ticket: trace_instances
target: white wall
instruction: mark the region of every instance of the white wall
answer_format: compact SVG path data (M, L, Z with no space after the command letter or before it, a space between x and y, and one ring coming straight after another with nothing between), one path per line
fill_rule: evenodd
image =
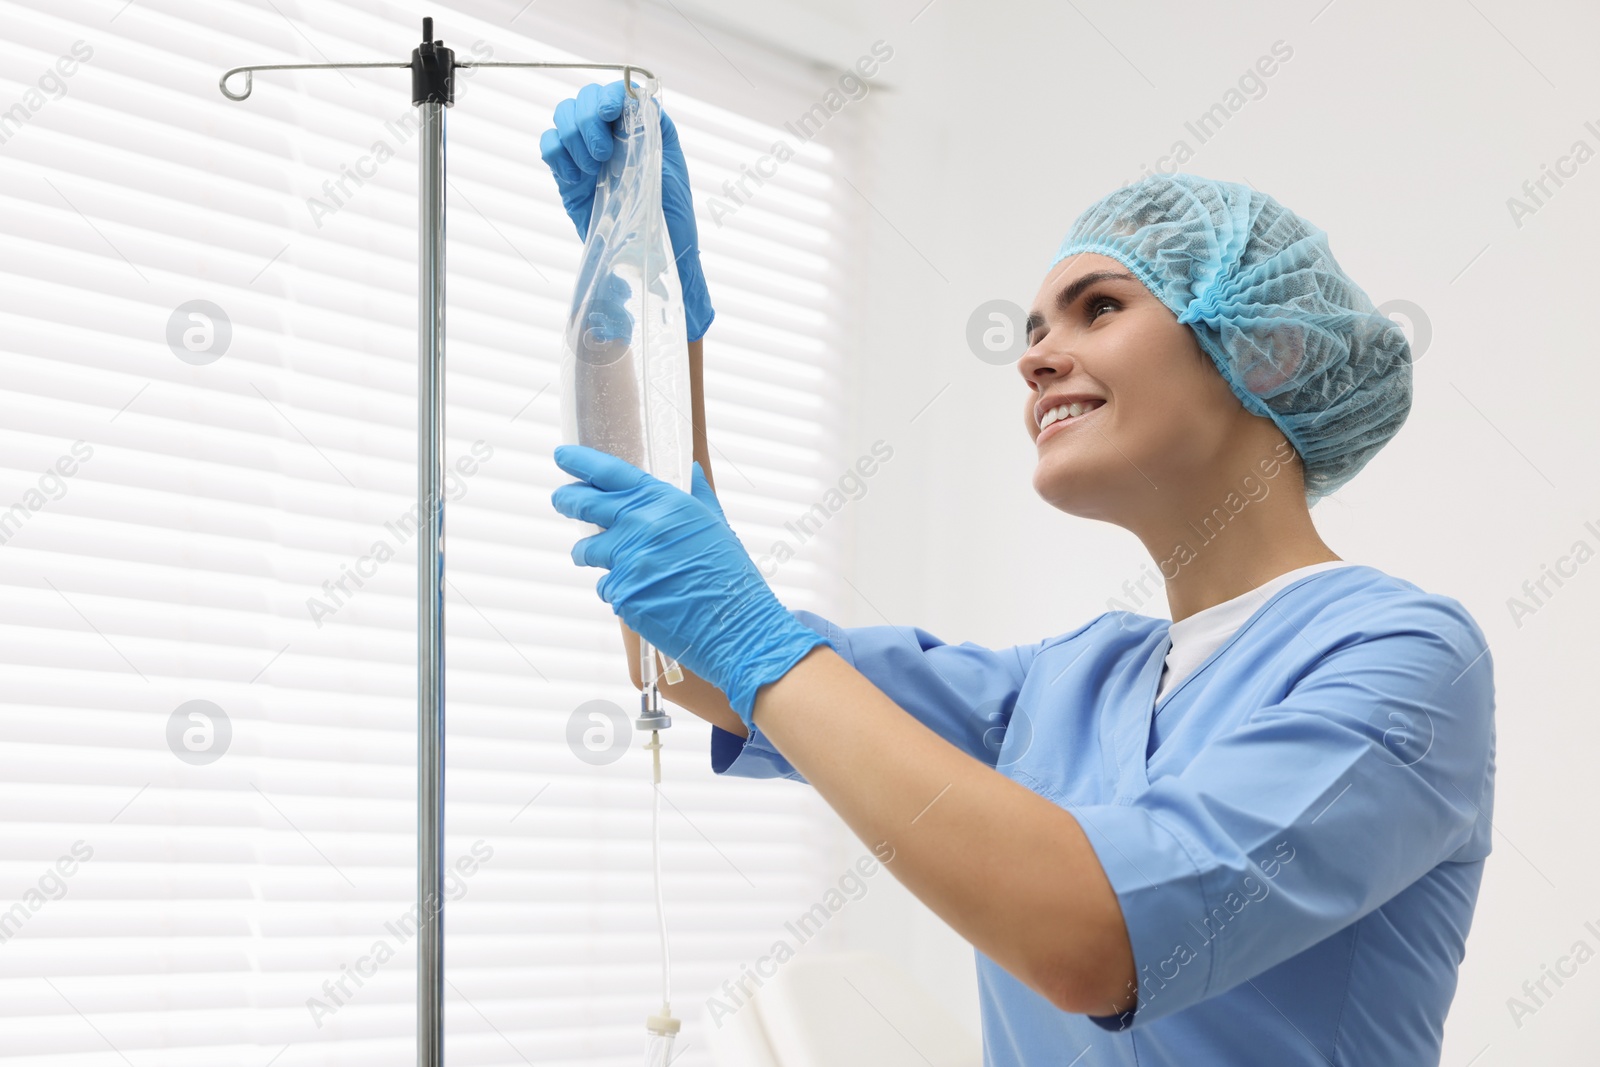
M1600 21L1593 7L1570 2L1387 5L1371 0L1135 5L1045 2L698 0L685 9L838 61L885 39L896 49L880 89L862 103L874 126L854 181L871 205L852 455L882 437L896 450L853 511L855 610L841 624L915 623L945 638L1005 646L1068 630L1099 611L1148 561L1130 534L1056 513L1031 493L1032 446L1021 424L1017 369L981 363L964 340L969 313L990 298L1027 303L1075 213L1184 139L1197 150L1185 170L1255 184L1329 232L1338 259L1377 303L1403 298L1423 308L1433 334L1417 365L1414 411L1401 435L1350 485L1313 512L1324 538L1342 557L1370 564L1467 604L1489 637L1498 680L1497 834L1447 1035L1445 1065L1586 1062L1600 1035L1600 962L1581 967L1533 1016L1514 1022L1506 1001L1581 940L1600 951L1600 874L1589 813L1600 803L1596 701L1581 676L1600 630L1600 562L1586 562L1535 614L1515 622L1507 601L1580 542L1600 550L1596 343L1591 332L1600 160L1588 162L1518 227L1506 201L1581 140L1600 152L1600 106L1591 52ZM850 915L861 941L887 945L976 1026L971 951L896 885L875 889ZM1294 53L1212 140L1202 145L1185 128L1281 39Z

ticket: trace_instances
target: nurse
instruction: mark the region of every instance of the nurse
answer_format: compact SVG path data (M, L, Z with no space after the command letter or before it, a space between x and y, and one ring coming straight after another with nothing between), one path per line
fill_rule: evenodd
M1023 358L1023 425L1037 447L1033 489L1060 511L1119 525L1138 537L1162 573L1172 621L1114 610L1035 643L995 651L907 626L840 627L813 613L783 608L728 525L712 490L699 391L700 340L710 319L681 150L665 116L667 215L690 304L698 466L688 494L596 450L562 445L554 458L576 480L552 494L557 511L604 528L573 545L574 563L606 569L596 590L621 618L637 686L639 633L687 669L669 699L713 723L711 765L720 773L808 782L907 887L976 948L986 1066L1436 1064L1490 842L1494 752L1492 663L1481 630L1458 601L1337 556L1318 535L1309 508L1354 476L1405 422L1412 393L1408 341L1334 261L1324 232L1248 185L1159 173L1108 194L1077 218L1034 296ZM560 106L542 147L580 234L621 85L591 86ZM1071 574L1080 565L1067 549L1038 553L1039 566Z

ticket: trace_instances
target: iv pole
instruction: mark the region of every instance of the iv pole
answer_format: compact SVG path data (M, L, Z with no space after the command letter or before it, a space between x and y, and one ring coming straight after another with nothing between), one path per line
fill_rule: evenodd
M638 65L540 62L456 62L454 52L433 38L433 19L424 17L421 42L408 62L253 65L229 69L219 80L220 92L230 100L241 101L251 96L254 71L373 68L410 68L413 104L419 109L418 440L418 511L422 526L418 540L418 810L417 1067L443 1067L443 870L445 721L444 716L444 499L441 494L445 470L445 109L454 103L454 70L473 67L622 70L625 90L635 97L631 77L636 72L654 82L654 74ZM240 72L245 76L243 92L234 93L227 83Z

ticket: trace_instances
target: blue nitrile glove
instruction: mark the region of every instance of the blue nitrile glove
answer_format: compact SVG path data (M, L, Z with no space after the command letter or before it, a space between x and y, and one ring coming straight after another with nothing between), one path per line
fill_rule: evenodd
M553 453L557 465L581 480L556 488L551 501L561 514L605 527L603 532L577 540L570 555L577 565L609 568L597 584L597 592L633 631L727 694L730 705L749 728L758 689L781 678L813 648L829 642L797 620L777 599L727 522L698 462L693 466L692 493L687 493L609 454L585 446L561 445Z
M622 113L625 90L621 80L608 85L590 84L580 89L576 97L560 101L554 112L555 127L542 133L540 153L554 174L564 206L581 237L587 237L599 166L611 157L614 148L612 124ZM660 119L662 151L662 207L683 292L688 340L700 340L715 317L700 262L698 236L686 163L673 120L662 110Z

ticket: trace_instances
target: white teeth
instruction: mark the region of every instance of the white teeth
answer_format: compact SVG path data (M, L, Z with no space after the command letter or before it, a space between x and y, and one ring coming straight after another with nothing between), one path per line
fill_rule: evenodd
M1087 404L1075 402L1067 405L1061 405L1046 412L1040 423L1041 431L1055 422L1071 417L1076 417L1094 409L1100 404Z

